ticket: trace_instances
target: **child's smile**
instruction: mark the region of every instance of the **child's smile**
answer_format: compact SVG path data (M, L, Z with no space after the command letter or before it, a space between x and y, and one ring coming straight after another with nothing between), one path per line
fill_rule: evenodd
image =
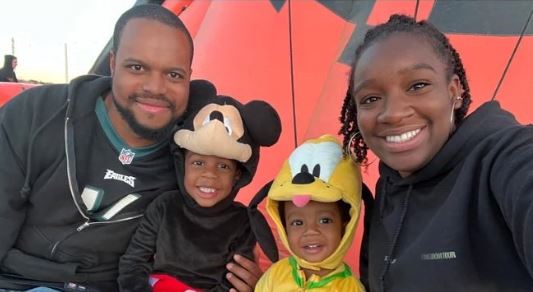
M187 151L185 155L185 173L184 184L187 192L201 207L212 207L225 198L231 193L235 182L240 176L240 172L235 161L214 156L202 155L195 153L191 151Z
M343 234L343 225L339 210L336 203L323 203L315 201L311 201L303 207L297 207L291 202L285 202L285 216L287 233L289 244L295 254L309 262L319 262L325 259L333 253L338 246Z

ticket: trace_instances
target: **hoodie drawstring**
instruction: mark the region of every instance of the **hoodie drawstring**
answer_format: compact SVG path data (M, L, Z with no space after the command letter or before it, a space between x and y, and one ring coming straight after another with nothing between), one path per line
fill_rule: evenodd
M26 174L23 186L19 193L24 200L28 199L32 189L31 174L33 158L32 151L34 142L39 133L57 116L61 113L68 104L69 103L65 103L62 107L59 108L56 112L52 114L50 118L44 122L39 126L31 137L29 141L27 156L26 169Z
M394 260L395 251L398 243L399 236L401 232L408 208L409 200L410 196L413 186L410 184L407 193L402 203L402 209L400 219L397 226L393 236L393 239L391 243L388 255L385 258L385 266L383 270L382 274L380 278L381 286L381 291L384 292L385 290L385 277L389 270L391 265ZM388 193L384 193L385 195L383 201Z

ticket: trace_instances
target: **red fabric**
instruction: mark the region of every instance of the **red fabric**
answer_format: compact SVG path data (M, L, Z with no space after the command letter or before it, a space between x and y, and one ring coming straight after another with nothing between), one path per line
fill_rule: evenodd
M154 292L200 292L202 291L188 286L177 279L171 276L163 274L153 274L150 276L153 289Z

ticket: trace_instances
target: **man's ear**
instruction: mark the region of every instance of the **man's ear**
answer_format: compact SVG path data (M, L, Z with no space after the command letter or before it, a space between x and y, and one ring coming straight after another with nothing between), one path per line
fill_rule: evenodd
M449 86L449 93L453 102L454 102L454 109L459 109L462 105L463 100L462 99L462 95L464 91L461 84L459 76L457 74L453 74L450 80Z
M109 54L109 64L110 68L111 76L114 76L114 70L116 62L115 59L115 53L111 50Z

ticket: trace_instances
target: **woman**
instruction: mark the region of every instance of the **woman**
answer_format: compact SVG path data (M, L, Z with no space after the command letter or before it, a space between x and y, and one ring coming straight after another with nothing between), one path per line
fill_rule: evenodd
M388 22L371 29L357 50L349 88L341 113L341 132L344 136L344 143L359 162L365 162L368 148L380 158L380 176L376 188L376 196L368 238L368 262L368 278L366 282L370 291L533 291L533 127L519 125L511 114L501 109L497 101L487 102L465 118L471 99L468 83L460 57L443 33L425 21L417 22L409 16L393 15Z

